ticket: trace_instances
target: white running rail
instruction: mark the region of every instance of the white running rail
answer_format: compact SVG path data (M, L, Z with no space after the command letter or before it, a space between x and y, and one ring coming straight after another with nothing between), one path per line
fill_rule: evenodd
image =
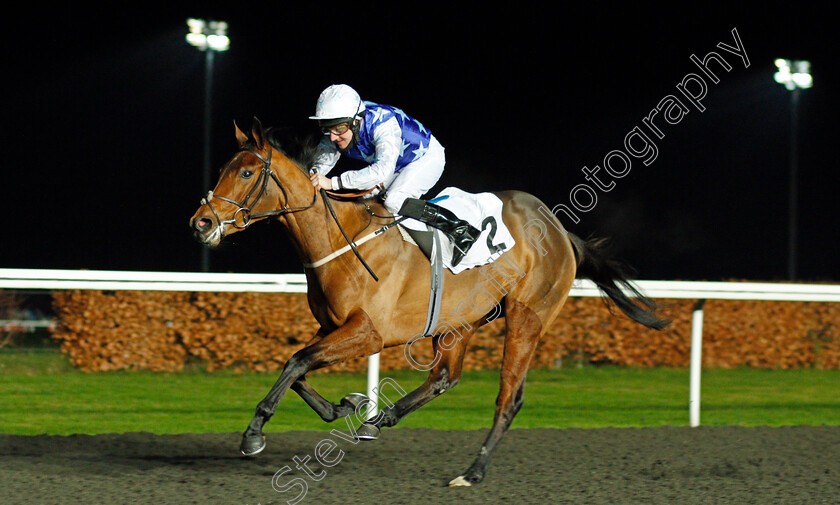
M306 274L248 274L78 270L34 269L0 269L0 289L42 289L49 290L72 289L245 292L306 292ZM698 300L693 313L690 368L689 421L692 427L700 425L700 382L702 341L703 301L710 299L829 302L840 302L840 285L822 284L675 281L643 281L633 281L644 294L652 298L694 299ZM576 279L569 296L596 297L602 296L593 282ZM379 354L369 357L368 380L369 395L379 383ZM376 409L370 409L367 414L371 417L377 414Z

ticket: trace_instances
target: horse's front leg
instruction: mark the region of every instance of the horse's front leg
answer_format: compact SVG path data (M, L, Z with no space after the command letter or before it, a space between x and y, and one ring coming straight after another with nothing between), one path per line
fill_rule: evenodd
M338 405L332 403L321 396L306 380L306 376L302 376L292 384L291 389L297 393L325 422L331 422L337 419L345 417L355 412L358 406L367 402L368 400L367 396L361 393L350 393L343 398ZM330 333L321 327L316 333L305 345L309 346L319 341Z
M440 358L435 366L431 370L427 379L421 386L404 396L392 405L382 410L377 416L361 425L358 430L358 436L363 439L371 440L379 437L381 427L390 427L395 425L406 416L446 391L456 386L460 380L464 357L468 342L475 330L464 332L462 337L452 345L445 345L440 336L432 337L432 344L435 355L440 354Z
M324 398L306 381L305 377L300 377L291 387L324 421L330 422L354 413L360 405L365 404L369 401L368 397L364 394L360 393L350 393L343 398L338 405L332 403Z
M311 370L327 366L356 357L363 357L380 351L383 347L382 340L365 311L358 310L350 315L345 323L339 328L297 352L287 361L280 376L267 395L258 405L254 416L243 435L240 451L243 455L250 456L260 453L265 447L265 436L262 429L266 422L273 416L280 401L291 386Z

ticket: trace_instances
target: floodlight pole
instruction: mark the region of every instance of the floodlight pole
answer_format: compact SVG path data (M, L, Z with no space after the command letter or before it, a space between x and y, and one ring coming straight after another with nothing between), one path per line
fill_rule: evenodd
M801 90L812 87L813 79L810 73L810 63L806 60L797 60L779 59L774 60L778 70L774 75L776 82L784 85L791 93L791 140L789 166L789 201L788 226L789 230L788 245L788 278L792 281L796 279L797 255L798 191L798 113Z
M211 188L211 135L212 127L211 123L212 115L212 82L215 50L209 49L205 51L206 57L205 80L204 115L203 156L203 166L202 185L203 191ZM209 249L203 246L201 249L201 268L202 272L210 272L210 258Z
M788 249L788 278L792 281L796 279L797 253L797 249L798 195L798 112L801 89L796 88L791 91L791 138L789 180L789 226Z
M229 46L229 40L227 36L227 23L218 21L207 22L201 19L190 18L186 21L190 29L186 39L189 43L205 53L206 60L205 75L204 120L203 151L202 191L209 189L212 183L211 174L211 143L212 121L212 96L214 57L216 51L226 51ZM208 272L210 268L210 261L209 250L205 247L201 247L201 268L203 272Z
M211 181L210 172L211 157L210 151L212 124L212 95L213 79L214 51L208 50L206 54L205 85L204 108L203 163L203 174L202 183L204 188L210 188Z

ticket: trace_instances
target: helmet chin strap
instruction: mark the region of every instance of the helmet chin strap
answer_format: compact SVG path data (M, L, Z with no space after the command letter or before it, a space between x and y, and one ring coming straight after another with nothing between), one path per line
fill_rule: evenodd
M359 104L353 118L351 125L351 129L353 133L353 137L352 142L348 146L348 150L355 143L359 141L359 136L360 126L362 121L362 117L360 117L360 110L363 103L360 98Z
M359 135L362 118L355 117L351 125L351 130L353 134L351 143L348 145L348 149L354 145L355 143L359 141Z

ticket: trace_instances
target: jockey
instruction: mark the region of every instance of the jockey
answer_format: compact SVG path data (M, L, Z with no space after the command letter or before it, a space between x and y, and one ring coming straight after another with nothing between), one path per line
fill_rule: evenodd
M330 86L322 92L317 102L315 115L309 118L317 121L325 136L319 144L319 152L310 178L316 189L339 190L343 189L368 190L382 183L386 190L384 205L392 214L410 217L437 228L450 237L453 244L452 264L457 266L481 232L465 221L457 218L452 211L418 198L433 187L441 176L445 165L444 148L422 124L395 107L361 100L359 94L350 86L339 84ZM346 172L331 178L327 176L342 154L370 163L366 168Z

